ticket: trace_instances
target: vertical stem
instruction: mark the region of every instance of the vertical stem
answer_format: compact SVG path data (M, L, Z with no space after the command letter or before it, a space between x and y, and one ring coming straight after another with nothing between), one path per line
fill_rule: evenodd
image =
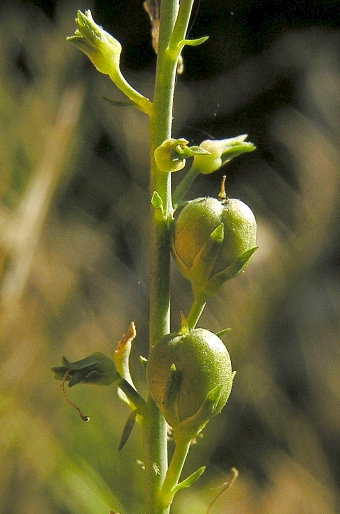
M161 5L159 41L154 98L152 107L149 113L150 117L150 151L151 159L150 194L156 191L162 200L163 209L152 208L151 217L151 272L150 295L150 349L154 346L161 337L170 332L170 232L173 212L171 196L171 174L162 172L157 168L154 158L154 150L165 140L171 137L174 92L176 79L177 55L169 50L179 9L179 0L161 0ZM165 478L168 465L167 446L167 427L163 416L149 394L147 403L148 413L143 423L143 431L145 450L145 470L146 478L147 514L169 514L170 506L165 507L161 500L161 489ZM180 4L189 4L187 0L183 0ZM188 19L190 15L190 8L187 14ZM194 0L189 0L191 6Z
M150 295L150 348L162 337L170 331L170 223L172 215L171 192L171 175L158 170L153 156L155 150L163 141L171 136L173 100L176 71L176 61L169 62L166 50L169 44L179 7L179 0L162 0L161 5L161 19L154 100L150 116L150 150L151 160L150 193L157 191L163 202L163 211L152 208L151 217L151 272ZM170 508L164 508L159 502L161 488L164 481L168 465L167 446L167 426L163 416L149 394L148 403L148 415L143 424L143 431L145 450L145 466L146 482L147 514L166 514L170 513Z
M187 318L187 322L189 329L194 329L204 309L206 303L206 299L197 298L199 299L195 299L192 306Z
M154 209L151 215L151 274L150 307L150 341L151 347L164 335L170 331L170 229L173 211L171 197L171 174L162 172L157 167L153 155L156 148L165 140L171 137L174 92L175 88L177 61L178 56L169 50L171 45L177 47L184 36L189 21L193 0L182 0L179 10L179 0L162 0L161 4L159 40L155 87L154 99L150 115L150 144L151 162L150 193L157 191L163 202L163 212ZM173 38L175 29L178 37Z
M198 169L193 166L186 174L175 190L173 194L173 205L176 210L178 206L182 201L194 181L200 173Z
M163 508L159 501L161 488L164 481L167 468L167 433L165 421L157 406L149 396L147 404L148 411L147 415L142 420L141 429L142 427L144 450L145 458L144 462L145 466L146 500L146 514L169 514L170 508Z

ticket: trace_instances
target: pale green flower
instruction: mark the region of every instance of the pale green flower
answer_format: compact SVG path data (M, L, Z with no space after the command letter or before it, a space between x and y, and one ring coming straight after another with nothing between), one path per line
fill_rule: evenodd
M67 40L72 42L82 51L87 55L99 72L105 74L112 75L112 69L119 70L120 56L122 48L119 42L101 27L95 23L92 17L91 11L87 10L84 15L81 11L78 11L76 20L77 28L73 36L68 37Z
M243 153L255 150L255 146L251 143L245 141L248 135L242 135L237 137L221 140L209 140L203 141L200 145L200 147L208 152L204 155L195 155L193 167L202 174L209 174L221 168L225 164L235 157Z

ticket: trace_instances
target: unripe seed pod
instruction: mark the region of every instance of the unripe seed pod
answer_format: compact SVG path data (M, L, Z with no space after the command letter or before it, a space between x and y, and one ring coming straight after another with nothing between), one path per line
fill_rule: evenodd
M209 197L192 200L184 207L175 223L172 244L172 252L176 262L183 275L191 281L194 290L202 292L206 289L207 295L213 294L224 281L232 278L243 269L256 247L256 221L253 213L247 205L238 199L230 199L220 200ZM218 276L222 279L217 284L213 283L213 279Z
M150 354L147 366L147 378L149 390L169 425L174 429L185 426L185 422L190 418L190 435L194 436L215 414L219 413L225 404L231 392L233 375L230 357L226 347L218 336L205 329L194 329L184 333L174 333L166 335L155 345Z

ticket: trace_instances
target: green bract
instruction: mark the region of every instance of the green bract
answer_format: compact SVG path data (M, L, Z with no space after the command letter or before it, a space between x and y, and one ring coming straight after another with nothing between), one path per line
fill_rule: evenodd
M237 275L245 266L256 249L256 221L253 213L247 205L238 199L226 199L222 201L209 197L192 200L184 207L175 223L172 241L172 252L175 260L182 274L191 281L195 297L208 297L215 293L223 283Z
M175 333L169 334L162 338L151 351L147 366L147 378L149 390L169 425L176 431L187 433L188 437L194 437L214 415L220 412L229 397L232 388L233 374L229 353L220 338L208 330L202 329L194 329L186 333Z

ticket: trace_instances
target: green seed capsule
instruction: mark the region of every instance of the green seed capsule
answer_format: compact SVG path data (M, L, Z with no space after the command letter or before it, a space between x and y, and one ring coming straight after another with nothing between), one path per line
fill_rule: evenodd
M147 366L147 378L149 390L169 425L175 430L181 426L181 431L185 426L192 437L203 428L206 423L223 408L231 392L233 375L229 353L220 338L208 330L202 329L195 329L185 333L168 334L159 341L151 352Z
M172 244L172 252L176 262L183 275L191 281L195 293L205 293L209 296L215 293L225 280L231 279L243 269L256 248L256 221L253 213L247 205L238 199L226 199L221 201L214 198L199 198L190 202L184 207L175 223Z

